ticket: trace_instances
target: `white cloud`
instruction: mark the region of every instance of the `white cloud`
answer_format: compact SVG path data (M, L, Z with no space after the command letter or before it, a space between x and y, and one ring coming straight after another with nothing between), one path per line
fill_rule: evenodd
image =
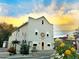
M3 16L7 15L8 13L8 6L5 4L0 4L0 15ZM6 8L6 6L7 6L7 7Z
M79 2L76 3L71 5L72 10L73 9L75 9L79 10Z
M71 32L72 29L71 30L67 28L72 28L72 27L74 24L75 23L76 24L78 25L79 23L78 24L79 20L79 17L78 19L79 15L79 3L71 4L67 5L67 3L63 3L61 7L58 9L58 6L56 4L56 0L52 0L51 4L48 6L44 6L42 2L44 1L41 0L40 2L36 0L34 0L33 3L26 3L22 2L16 5L17 6L12 6L11 4L11 6L7 4L0 4L0 15L6 15L6 16L10 14L11 12L12 14L11 15L15 13L16 17L18 17L17 20L20 16L21 18L19 19L25 19L25 21L27 17L30 16L36 18L43 16L45 16L48 20L51 16L52 17L55 15L63 15L64 12L66 15L71 15L71 16L75 18L73 19L77 19L77 21L73 21L75 22L70 24L71 25L67 24L65 24L69 26L66 27L65 25L65 29L66 28L68 29L64 31L60 29L63 28L64 28L64 26L60 27L62 26L54 26L54 34L60 36L58 35L63 35L68 33ZM68 13L65 13L66 10L68 10ZM52 20L54 20L53 18ZM26 16L23 16L24 15Z

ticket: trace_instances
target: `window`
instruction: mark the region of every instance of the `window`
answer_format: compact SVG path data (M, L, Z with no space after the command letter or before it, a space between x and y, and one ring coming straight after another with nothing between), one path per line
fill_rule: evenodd
M50 34L47 34L47 38L49 35Z
M46 33L47 37L49 37L49 32Z
M50 47L50 44L48 44L46 45Z
M37 44L33 44L33 46L37 46Z
M44 21L42 19L42 24L44 24Z
M35 35L38 35L38 32L35 32Z
M38 31L39 30L35 29L34 34L37 35L38 35Z
M45 37L45 33L41 32L40 36L41 34L41 37Z

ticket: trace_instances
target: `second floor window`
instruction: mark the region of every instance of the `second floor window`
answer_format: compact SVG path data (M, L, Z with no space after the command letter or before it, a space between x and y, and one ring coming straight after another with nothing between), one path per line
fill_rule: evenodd
M47 38L49 35L50 34L47 34Z
M42 24L44 24L44 21L42 19Z
M38 35L38 32L35 32L35 35Z

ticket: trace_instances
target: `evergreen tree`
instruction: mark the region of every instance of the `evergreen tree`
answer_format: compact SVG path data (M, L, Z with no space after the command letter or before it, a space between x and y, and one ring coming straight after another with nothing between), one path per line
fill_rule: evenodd
M29 46L26 41L27 40L23 40L21 45L20 52L21 54L25 55L29 54Z

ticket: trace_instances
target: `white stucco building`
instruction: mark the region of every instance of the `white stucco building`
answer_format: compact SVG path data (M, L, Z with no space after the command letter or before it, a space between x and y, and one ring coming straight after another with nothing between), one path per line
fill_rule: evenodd
M49 50L53 49L53 47L51 43L53 42L53 24L50 24L47 19L43 16L42 17L35 19L31 17L27 18L29 19L28 22L27 22L19 27L17 30L15 30L9 38L8 47L10 47L13 40L17 40L21 42L20 43L24 40L27 40L25 41L30 42L30 46L33 47L35 45L38 50ZM20 47L20 45L17 45L17 49L21 48ZM17 23L17 22L16 21L16 23Z

